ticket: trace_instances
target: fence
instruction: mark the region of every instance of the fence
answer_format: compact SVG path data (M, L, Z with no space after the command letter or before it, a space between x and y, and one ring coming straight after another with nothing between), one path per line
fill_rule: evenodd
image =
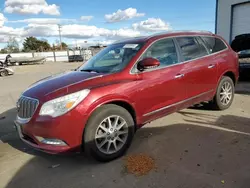
M13 57L45 57L46 59L46 61L55 61L53 62L60 61L67 61L69 60L69 56L74 55L81 55L85 61L89 59L99 51L100 51L100 49L96 50L96 49L94 50L78 50L74 51L70 50L66 51L59 51L41 52L37 52L19 53L11 53L10 55ZM0 54L0 61L5 61L5 59L8 54Z

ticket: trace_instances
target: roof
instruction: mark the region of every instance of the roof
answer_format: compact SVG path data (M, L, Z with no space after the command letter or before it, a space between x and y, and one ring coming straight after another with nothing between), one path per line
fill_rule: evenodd
M185 31L170 31L158 33L151 35L138 37L130 38L125 39L114 42L113 44L126 43L136 43L145 42L151 39L153 40L156 39L164 37L167 37L183 35L214 35L212 32L206 31L200 31L189 30Z
M149 37L147 36L142 36L138 37L128 38L120 40L114 42L113 44L126 43L131 43L131 42L135 43L139 43L145 41L147 41L145 40Z

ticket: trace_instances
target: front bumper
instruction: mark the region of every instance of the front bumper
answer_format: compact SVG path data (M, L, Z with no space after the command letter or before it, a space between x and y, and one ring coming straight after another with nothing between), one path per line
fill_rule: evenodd
M68 146L58 146L50 145L39 143L39 141L34 137L23 133L22 126L15 121L14 123L20 139L25 143L35 149L41 151L52 154L56 154L68 152L70 149L70 147Z
M33 148L47 153L54 154L66 153L78 151L81 149L82 141L82 136L85 123L83 117L78 117L70 114L56 118L46 117L31 118L34 119L25 124L22 122L18 121L18 119L14 122L18 133L21 140ZM36 138L39 137L50 139L57 139L61 140L67 144L62 146L61 145L45 144Z

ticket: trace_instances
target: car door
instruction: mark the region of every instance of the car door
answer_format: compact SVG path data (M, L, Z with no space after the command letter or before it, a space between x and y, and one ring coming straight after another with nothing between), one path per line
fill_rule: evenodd
M209 52L199 37L188 36L186 37L177 37L176 39L181 51L182 59L184 67L184 81L187 88L187 101L189 105L194 103L203 101L212 96L217 83L217 64L216 60L211 56L209 56Z
M145 51L139 61L145 58L150 57L158 59L160 63L160 66L155 68L150 69L140 72L136 69L136 65L134 70L138 77L138 89L134 97L137 99L136 105L137 111L142 114L138 115L142 117L142 122L146 122L148 121L167 114L176 111L178 107L178 102L182 101L186 96L185 90L185 85L183 81L183 77L182 73L183 69L183 65L179 64L179 60L178 55L174 41L170 38L162 39L155 42Z
M227 70L220 67L228 67L226 66L220 66L223 65L228 65L231 60L232 60L231 56L226 53L224 53L222 52L228 49L228 48L226 44L220 39L216 37L212 36L201 36L202 41L204 41L204 43L209 51L210 54L212 54L211 58L210 56L210 61L216 61L217 65L217 83L218 83L219 80L221 75L220 75L221 73L226 71ZM216 85L213 87L217 87L217 84Z

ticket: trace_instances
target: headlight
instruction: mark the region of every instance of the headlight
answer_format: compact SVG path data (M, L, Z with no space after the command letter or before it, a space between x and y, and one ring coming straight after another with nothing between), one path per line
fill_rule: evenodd
M76 106L89 94L90 90L86 89L78 92L77 92L61 97L51 100L43 104L39 113L39 115L43 116L48 115L48 116L57 117L66 113Z

